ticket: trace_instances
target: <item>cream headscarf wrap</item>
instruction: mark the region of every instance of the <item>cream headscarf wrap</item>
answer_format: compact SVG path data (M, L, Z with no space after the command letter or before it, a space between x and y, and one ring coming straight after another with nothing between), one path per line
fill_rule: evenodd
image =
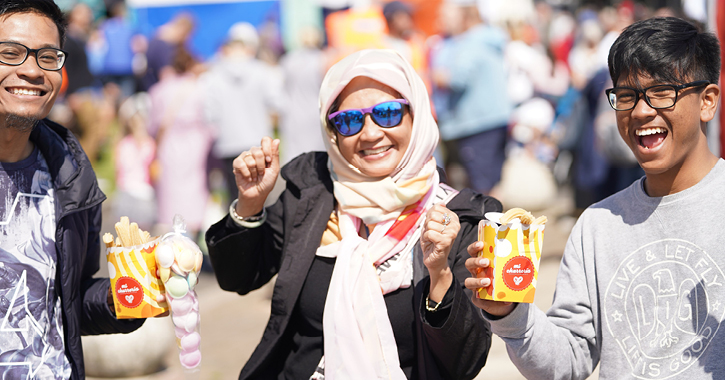
M373 379L406 379L399 363L397 348L382 294L412 285L412 249L418 241L425 211L432 206L439 183L435 160L432 156L439 139L438 128L431 114L429 98L424 83L408 62L398 53L392 50L363 50L348 56L329 69L321 87L319 100L321 124L329 158L329 167L334 186L334 194L338 204L338 219L341 241L319 247L317 255L337 257L326 300L323 320L325 380L358 378ZM394 89L409 101L413 119L412 133L409 145L400 162L389 178L370 178L346 161L338 149L336 133L327 127L327 115L332 104L353 78L368 77ZM391 238L387 233L403 211L417 204L417 218L414 227L400 239ZM393 270L376 273L376 266L397 255ZM361 224L376 225L369 237L363 240L358 234Z

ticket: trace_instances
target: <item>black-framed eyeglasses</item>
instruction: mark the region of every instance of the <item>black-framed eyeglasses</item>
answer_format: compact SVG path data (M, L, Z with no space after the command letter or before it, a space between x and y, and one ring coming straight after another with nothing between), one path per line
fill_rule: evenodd
M49 71L56 71L61 70L65 62L67 55L65 51L54 48L49 48L31 49L19 43L4 41L0 43L0 62L7 65L18 66L23 64L31 53L35 54L37 64L41 69Z
M679 85L666 84L651 86L643 89L639 89L625 86L621 87L616 87L605 90L608 99L611 107L615 110L620 111L632 110L638 102L640 93L644 96L646 102L652 109L661 109L673 107L677 101L680 90L691 87L698 87L711 84L706 80L702 80Z

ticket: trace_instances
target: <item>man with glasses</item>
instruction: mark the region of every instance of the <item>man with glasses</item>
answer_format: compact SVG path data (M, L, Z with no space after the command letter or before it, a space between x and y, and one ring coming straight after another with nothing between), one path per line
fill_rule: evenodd
M52 0L3 0L0 4L0 198L0 288L0 379L83 379L85 375L80 335L129 332L139 327L144 320L117 320L114 313L108 278L92 278L99 268L101 204L105 197L98 187L94 172L78 142L68 130L46 119L53 105L63 80L61 72L66 55L62 48L65 30L63 15Z
M623 31L609 51L609 68L614 88L605 91L615 113L619 131L646 175L624 190L587 208L573 229L563 255L553 304L546 314L532 305L473 300L491 323L492 330L506 342L510 356L521 372L529 379L586 379L599 364L601 379L719 379L725 377L725 325L725 250L721 241L723 224L720 220L725 214L725 162L709 152L705 125L714 118L719 100L720 48L716 36L678 18L654 18L635 23ZM473 277L465 281L470 290L490 286L491 279ZM488 261L475 258L467 259L467 267L473 273L488 266ZM483 244L475 243L468 247L473 257Z

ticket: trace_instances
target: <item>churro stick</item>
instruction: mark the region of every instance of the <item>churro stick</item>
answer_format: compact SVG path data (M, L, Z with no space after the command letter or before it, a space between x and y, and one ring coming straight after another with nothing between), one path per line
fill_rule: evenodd
M120 237L116 237L115 243L117 247L122 247L123 245L121 240Z
M129 234L133 245L138 245L143 244L141 234L139 229L137 223L133 222L134 223L130 223Z
M110 248L114 246L114 242L113 235L109 233L105 233L102 238L102 239L104 243L107 248Z
M535 220L534 221L532 224L545 224L548 220L546 216L541 216Z
M119 221L120 223L127 232L130 228L130 221L128 217L126 216L121 216Z
M146 243L152 240L151 237L150 233L147 231L142 231L143 239L144 239L144 243Z
M521 208L512 208L504 213L499 220L501 224L506 224L508 223L515 218L520 217L525 214L528 212L527 211Z
M127 217L121 217L119 222L115 223L115 228L118 236L121 240L123 246L132 246L133 242L130 235L129 226L129 221Z

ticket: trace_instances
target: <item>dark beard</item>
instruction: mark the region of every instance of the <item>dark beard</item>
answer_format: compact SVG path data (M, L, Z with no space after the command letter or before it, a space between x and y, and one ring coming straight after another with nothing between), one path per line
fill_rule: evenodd
M8 114L5 121L5 126L8 128L17 130L21 132L26 132L31 131L38 122L38 118L28 117L22 116L14 114Z

